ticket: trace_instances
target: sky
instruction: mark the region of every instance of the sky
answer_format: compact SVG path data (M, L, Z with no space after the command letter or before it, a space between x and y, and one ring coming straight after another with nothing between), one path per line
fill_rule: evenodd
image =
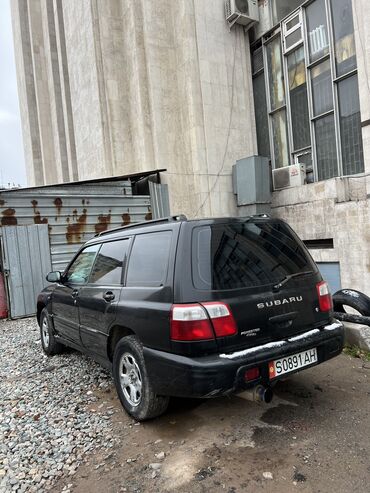
M10 0L0 0L0 186L8 186L8 183L25 186L26 180L25 164L22 137L16 77L14 52L10 8Z

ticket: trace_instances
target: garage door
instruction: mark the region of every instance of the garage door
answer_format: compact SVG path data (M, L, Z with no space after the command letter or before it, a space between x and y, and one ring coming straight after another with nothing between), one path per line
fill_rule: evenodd
M341 285L340 266L339 262L328 262L326 263L317 263L318 266L324 280L326 280L328 283L332 294L341 289Z

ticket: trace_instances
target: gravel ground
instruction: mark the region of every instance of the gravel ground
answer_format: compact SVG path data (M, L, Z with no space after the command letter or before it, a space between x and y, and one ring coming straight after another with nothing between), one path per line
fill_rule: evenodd
M47 491L52 489L57 480L73 476L87 454L95 450L103 453L112 449L120 440L112 436L111 417L116 411L102 404L94 406L97 400L94 391L110 391L112 384L110 375L93 361L76 352L69 351L55 358L48 358L42 352L38 326L34 318L0 323L0 493L7 493L11 491L26 492ZM69 491L66 485L64 492Z
M244 394L208 400L172 400L168 412L160 418L144 423L135 423L122 409L109 375L96 364L79 353L70 351L53 358L46 358L41 351L38 328L33 319L0 323L0 493L16 491L71 493L149 493L156 492L191 493L255 493L259 492L284 493L326 493L350 491L368 493L370 481L370 404L370 364L344 354L326 363L291 376L277 384L272 405L261 405L247 401Z

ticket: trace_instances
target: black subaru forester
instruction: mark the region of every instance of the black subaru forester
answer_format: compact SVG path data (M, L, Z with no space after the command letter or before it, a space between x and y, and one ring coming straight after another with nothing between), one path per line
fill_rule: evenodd
M343 326L333 318L331 294L304 245L285 222L262 215L243 218L229 218L189 220L182 216L135 224L102 233L85 244L63 272L51 272L46 279L53 284L44 289L37 299L37 312L43 349L47 355L57 354L67 346L83 351L112 371L119 398L126 411L138 420L145 420L159 415L166 410L170 396L209 398L244 391L251 399L271 401L273 384L282 376L319 364L339 354L343 347Z

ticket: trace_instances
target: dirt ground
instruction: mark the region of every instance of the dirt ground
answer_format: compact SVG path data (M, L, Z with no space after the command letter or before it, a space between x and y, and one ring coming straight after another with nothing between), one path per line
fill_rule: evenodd
M97 405L112 406L119 411L114 416L114 431L121 436L123 443L106 456L97 454L91 457L88 463L80 467L72 480L59 482L54 491L70 490L78 493L161 492L193 493L202 492L345 492L349 491L370 492L370 364L343 354L331 361L293 376L278 384L272 405L262 405L247 401L242 395L201 401L174 400L168 413L159 419L138 425L123 412L113 390L99 395Z

